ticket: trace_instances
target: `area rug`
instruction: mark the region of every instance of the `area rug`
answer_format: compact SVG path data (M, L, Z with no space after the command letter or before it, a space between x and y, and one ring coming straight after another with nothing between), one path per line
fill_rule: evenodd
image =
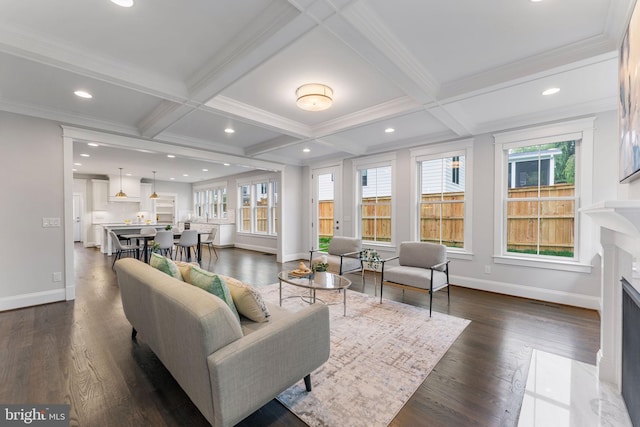
M354 291L347 291L347 315L343 316L343 296L335 291L320 291L317 296L330 305L331 352L329 360L311 375L313 389L311 393L306 393L303 382L299 382L278 396L278 400L310 426L387 426L427 376L470 321L435 312L430 319L428 309L387 300L380 304L379 299ZM266 300L278 304L278 284L258 288ZM297 298L283 300L283 308L295 310L305 307L306 303ZM283 284L283 296L299 294L301 289Z

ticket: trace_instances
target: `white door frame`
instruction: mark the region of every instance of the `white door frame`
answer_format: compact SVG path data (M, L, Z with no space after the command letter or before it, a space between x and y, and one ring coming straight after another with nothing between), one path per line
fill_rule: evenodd
M334 192L334 236L338 235L342 235L343 229L342 194L342 165L332 165L311 169L311 192L312 196L310 238L310 241L315 250L318 248L318 195L318 176L325 174L333 174Z

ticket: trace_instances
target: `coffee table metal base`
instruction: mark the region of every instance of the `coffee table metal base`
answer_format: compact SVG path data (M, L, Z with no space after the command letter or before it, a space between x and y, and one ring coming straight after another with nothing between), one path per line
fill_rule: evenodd
M351 285L351 281L341 276L335 275L331 273L315 273L322 276L317 276L313 275L306 277L300 277L290 276L289 272L283 271L278 275L279 281L279 302L281 307L283 299L294 298L299 298L308 303L313 304L319 301L324 304L328 304L324 301L316 296L316 290L327 290L341 291L343 294L343 315L346 316L347 302L346 293L346 289ZM300 295L282 296L282 282L292 285L309 289L309 295Z

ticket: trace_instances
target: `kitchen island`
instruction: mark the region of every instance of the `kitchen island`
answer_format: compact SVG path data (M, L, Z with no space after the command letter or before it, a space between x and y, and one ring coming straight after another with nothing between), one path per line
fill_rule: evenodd
M166 224L136 224L114 223L107 224L102 224L103 230L101 238L101 243L100 248L101 252L111 256L113 252L113 245L110 233L110 231L114 231L117 235L126 234L133 234L140 233L141 229L153 228L157 230L165 229Z

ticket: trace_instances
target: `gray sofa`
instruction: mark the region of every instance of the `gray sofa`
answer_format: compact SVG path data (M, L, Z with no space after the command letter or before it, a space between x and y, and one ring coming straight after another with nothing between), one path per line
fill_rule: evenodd
M209 422L215 426L232 426L251 414L289 387L304 378L308 392L310 388L310 373L322 365L329 357L329 314L327 305L315 304L297 312L289 312L276 305L267 303L270 314L269 321L258 324L242 317L240 324L225 302L206 291L174 278L138 260L127 258L118 261L115 266L125 315L133 327L132 339L139 333L142 340L147 343Z

